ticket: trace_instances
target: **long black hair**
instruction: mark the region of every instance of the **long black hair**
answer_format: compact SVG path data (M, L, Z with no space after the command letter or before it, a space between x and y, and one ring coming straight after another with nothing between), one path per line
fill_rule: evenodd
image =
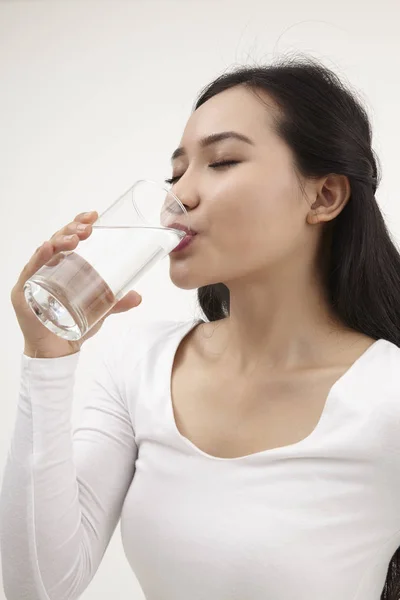
M279 107L279 116L275 121L276 132L292 150L297 173L305 177L320 177L333 173L347 176L351 187L351 197L344 208L322 235L329 236L329 259L326 263L324 279L331 305L344 324L375 339L383 338L400 347L400 254L391 237L375 197L381 176L378 158L372 148L372 131L367 112L356 92L342 82L334 72L313 58L301 56L296 58L282 58L273 64L235 67L219 76L202 90L195 104L195 110L215 95L235 86L242 85L254 93L265 91ZM222 283L198 287L197 296L201 309L210 322L229 316L229 289ZM400 547L390 562L381 600L400 600Z

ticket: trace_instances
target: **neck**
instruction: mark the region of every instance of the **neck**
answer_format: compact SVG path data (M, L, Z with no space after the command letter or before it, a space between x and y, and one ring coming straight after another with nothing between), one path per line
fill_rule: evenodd
M215 340L218 358L238 373L245 374L251 372L261 360L263 368L280 369L284 371L316 366L329 360L329 356L334 354L346 335L350 338L354 331L346 327L333 312L324 292L315 275L308 276L297 267L292 272L280 273L280 276L254 280L242 280L226 284L230 291L230 314L217 325L217 334Z

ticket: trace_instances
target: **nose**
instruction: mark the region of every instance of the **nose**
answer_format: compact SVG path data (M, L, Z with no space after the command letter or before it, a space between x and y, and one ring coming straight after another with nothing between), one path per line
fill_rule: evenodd
M180 201L187 213L187 217L183 224L192 231L196 231L193 222L193 217L192 213L196 206L198 205L199 201L198 195L194 188L187 185L187 183L184 185L179 185L179 181L170 189L174 194Z
M171 191L175 194L182 204L188 213L196 206L197 206L199 201L197 193L194 186L190 186L187 180L186 180L185 184L181 183L181 179L180 181L173 185Z

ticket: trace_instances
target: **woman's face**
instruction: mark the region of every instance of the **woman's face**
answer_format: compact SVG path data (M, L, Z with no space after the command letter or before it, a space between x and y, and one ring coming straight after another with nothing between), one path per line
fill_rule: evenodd
M180 144L184 149L184 154L173 160L173 178L177 177L172 188L190 214L191 229L198 232L191 244L181 251L170 254L170 276L175 285L186 290L221 282L228 286L234 280L250 281L254 278L267 276L270 271L296 255L305 246L307 229L306 217L310 209L302 194L294 171L292 153L285 143L273 132L272 121L274 108L272 102L270 110L250 91L238 86L214 96L192 114L185 128ZM251 143L231 138L202 147L201 140L209 135L228 131L240 133L248 138ZM213 164L229 160L237 164L218 167Z

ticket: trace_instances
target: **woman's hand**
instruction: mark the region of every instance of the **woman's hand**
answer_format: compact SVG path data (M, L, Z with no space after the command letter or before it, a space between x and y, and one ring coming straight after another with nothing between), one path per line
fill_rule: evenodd
M98 217L98 213L94 211L77 215L74 220L58 231L47 241L40 246L23 269L11 293L11 300L25 341L24 354L34 358L54 358L68 355L79 351L83 342L97 333L105 319L111 314L126 311L138 306L142 299L137 292L131 291L125 296L82 338L76 341L65 340L48 330L35 315L27 303L24 294L24 286L27 280L39 269L51 261L57 261L61 252L74 250L82 240L86 240L92 234L92 225Z

